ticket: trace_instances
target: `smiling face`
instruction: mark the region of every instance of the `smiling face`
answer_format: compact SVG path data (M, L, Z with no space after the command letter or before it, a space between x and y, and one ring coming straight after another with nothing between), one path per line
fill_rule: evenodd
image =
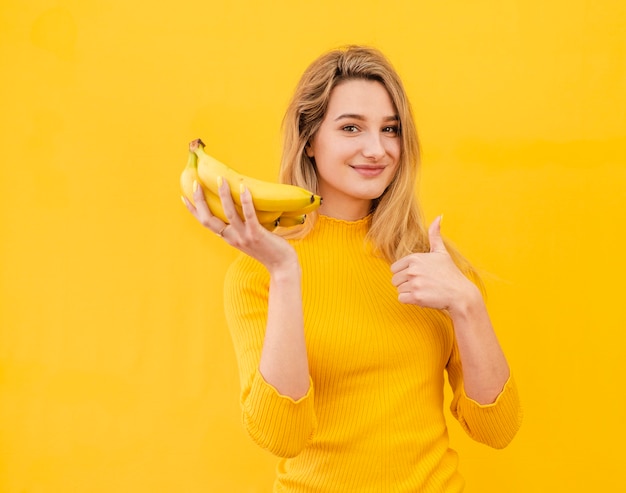
M355 220L364 217L370 212L372 201L381 196L395 175L401 154L401 141L398 116L388 92L380 82L363 79L352 79L341 83L332 90L326 114L319 129L312 139L306 151L308 156L313 158L317 169L318 181L318 192L324 199L319 213L340 219Z

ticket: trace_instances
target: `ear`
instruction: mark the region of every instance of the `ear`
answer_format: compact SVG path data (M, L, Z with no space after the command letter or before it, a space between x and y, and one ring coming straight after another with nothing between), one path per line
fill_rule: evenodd
M309 140L305 146L305 151L306 155L310 158L313 158L314 156L313 148L310 141Z

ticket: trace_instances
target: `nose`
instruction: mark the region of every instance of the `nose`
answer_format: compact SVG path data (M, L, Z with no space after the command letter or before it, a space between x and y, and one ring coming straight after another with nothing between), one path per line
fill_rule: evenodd
M379 160L384 156L386 152L385 148L383 144L382 137L377 133L371 133L366 136L364 140L363 148L362 152L364 157L371 160Z

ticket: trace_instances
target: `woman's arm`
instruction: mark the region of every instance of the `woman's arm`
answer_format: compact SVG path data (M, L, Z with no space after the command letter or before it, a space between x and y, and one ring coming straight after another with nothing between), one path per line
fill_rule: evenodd
M227 181L223 180L218 189L225 213L229 221L228 225L212 214L206 203L201 186L194 184L194 197L195 206L183 198L189 210L202 225L222 237L227 243L255 259L265 266L270 276L270 283L266 332L259 365L259 370L265 381L272 386L282 395L298 400L306 394L310 384L308 364L304 334L301 286L301 270L296 252L287 241L265 229L258 221L254 208L250 192L244 189L240 190L242 207L245 220L241 219L236 210Z
M481 294L474 284L468 281L471 285L466 288L463 294L460 294L448 309L454 328L463 371L463 381L466 395L478 403L483 405L493 403L500 394L510 376L510 370L504 354L500 346Z
M281 394L297 400L306 395L310 386L309 372L304 333L301 287L301 269L296 255L293 250L290 255L285 257L283 262L270 270L270 283L268 303L268 317L264 343L259 366L259 370L264 379L274 387Z
M463 371L463 379L466 395L480 404L489 404L494 402L504 387L510 375L508 364L497 338L480 291L457 267L447 251L440 234L440 216L430 225L429 234L431 248L430 252L413 254L399 260L392 265L393 283L398 289L400 302L411 303L426 307L447 310L452 319Z

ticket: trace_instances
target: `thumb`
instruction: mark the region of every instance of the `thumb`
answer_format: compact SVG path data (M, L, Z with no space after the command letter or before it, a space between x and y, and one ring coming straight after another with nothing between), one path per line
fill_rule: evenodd
M440 215L432 222L430 226L428 231L430 247L430 252L447 252L445 245L442 238L440 229L443 216L444 215Z

